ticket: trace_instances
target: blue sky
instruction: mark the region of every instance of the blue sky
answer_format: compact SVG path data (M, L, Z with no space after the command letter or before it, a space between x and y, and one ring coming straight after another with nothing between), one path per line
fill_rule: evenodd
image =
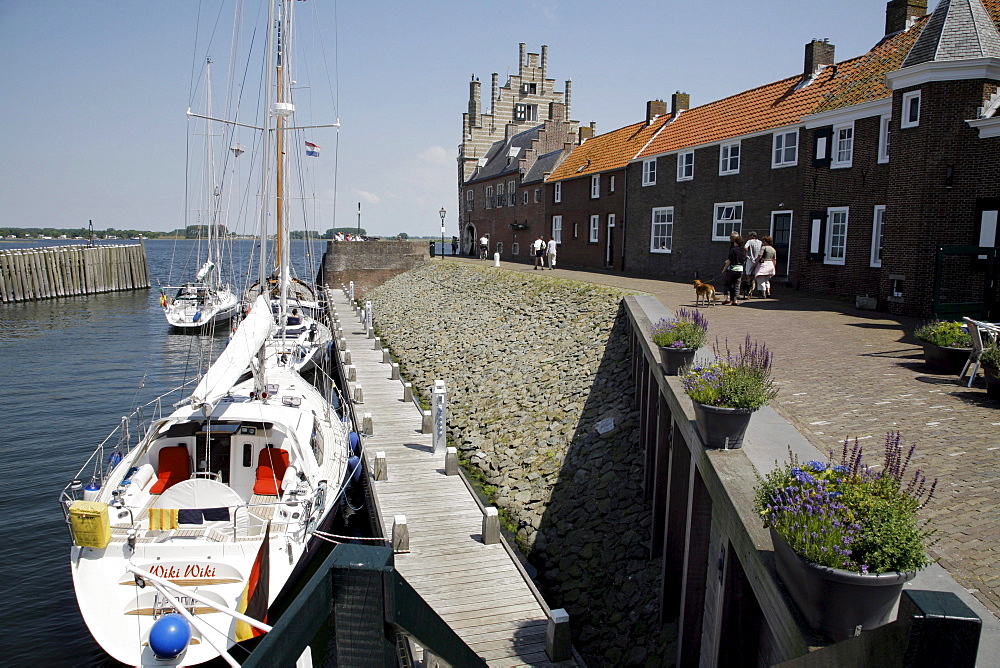
M300 92L298 124L303 124L304 97L312 97L313 124L340 118L341 130L319 130L309 139L324 148L319 159L309 159L316 230L356 225L358 202L362 206L361 224L373 235L437 235L440 207L447 209L449 234L456 233L456 159L471 74L480 77L487 99L491 72L516 73L519 42L536 54L547 44L549 76L558 82L573 79L572 117L602 133L642 119L647 99L666 99L677 89L689 93L694 107L801 71L805 43L814 38L830 38L839 61L865 52L883 36L885 1L843 0L833 5L795 0L539 1L504 4L429 0L422 2L308 0L296 3L301 47L296 79L310 87ZM191 93L206 55L213 57L214 107L219 112L228 59L234 0L105 0L0 0L0 49L5 126L1 133L0 226L65 228L83 226L168 230L185 223L185 155L189 129L185 109L204 110L204 100ZM244 36L250 36L260 0L245 0ZM334 177L334 148L339 144L339 169Z

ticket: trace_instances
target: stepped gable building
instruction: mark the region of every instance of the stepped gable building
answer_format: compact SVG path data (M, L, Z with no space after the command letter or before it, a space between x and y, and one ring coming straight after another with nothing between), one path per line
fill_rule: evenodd
M716 280L722 270L730 231L773 235L779 253L779 275L793 286L848 297L875 296L881 309L913 315L947 314L950 304L968 312L970 303L996 309L996 224L1000 190L998 153L1000 61L1000 0L942 0L929 18L924 0L893 0L887 4L885 37L865 55L837 63L833 46L824 40L807 44L802 74L677 114L635 157L628 167L626 268L638 273ZM936 248L940 246L989 247L990 252L946 249L936 269Z
M490 254L499 253L504 260L526 259L530 257L530 244L540 234L545 234L545 219L544 178L564 156L574 149L578 134L576 124L562 120L562 103L553 103L552 108L554 118L527 130L514 134L515 124L508 124L507 132L512 134L490 146L471 177L461 186L463 217L462 254L478 254L478 238L489 235ZM585 137L590 128L582 128Z
M526 52L526 45L522 42L519 46L518 74L509 76L505 85L499 87L499 75L494 72L492 76L489 113L483 113L479 80L474 75L471 81L468 111L463 114L463 131L458 158L459 201L465 203L464 183L474 177L476 170L484 167L487 155L496 143L508 140L514 135L552 120L567 123L574 136L571 143L577 142L576 132L578 124L571 120L571 81L565 81L565 92L556 90L555 80L547 78L548 48L543 45L540 54ZM463 203L460 207L459 225L464 241L466 234L465 216L466 207Z
M673 110L668 116L665 101L648 101L645 120L587 140L568 155L546 179L546 196L547 236L554 237L559 245L558 264L594 268L623 268L625 261L624 253L626 173L629 161L662 127L678 115L687 105L687 95L677 94L673 97Z

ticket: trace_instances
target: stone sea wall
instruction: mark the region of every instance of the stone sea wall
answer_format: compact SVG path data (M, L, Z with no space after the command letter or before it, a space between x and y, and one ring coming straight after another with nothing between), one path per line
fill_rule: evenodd
M402 372L426 398L434 379L444 379L448 391L450 444L459 448L461 457L481 473L492 496L538 573L538 583L551 607L567 608L576 645L590 665L663 665L672 655L670 630L659 625L660 562L649 559L650 505L642 498L642 453L637 447L639 425L631 387L628 343L621 305L625 292L600 286L462 263L430 262L394 278L370 292L377 332L399 363Z

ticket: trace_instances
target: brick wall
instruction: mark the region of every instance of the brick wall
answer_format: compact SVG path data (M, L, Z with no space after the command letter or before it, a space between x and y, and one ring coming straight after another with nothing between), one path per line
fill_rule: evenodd
M321 263L319 275L319 282L337 290L342 285L354 280L356 297L362 295L393 277L409 270L429 260L429 245L427 241L387 241L341 242L329 241Z
M556 262L561 265L599 269L607 268L608 240L609 231L612 236L612 267L620 269L622 260L621 255L622 221L625 213L626 179L626 169L620 169L601 173L599 187L600 197L591 198L591 181L592 175L561 181L562 195L560 204L554 202L554 183L546 183L546 201L544 233L546 241L552 233L552 216L562 216L562 233ZM598 216L597 241L590 241L590 220L593 215ZM608 214L615 217L615 228L608 229ZM613 178L614 192L610 191Z
M806 158L801 148L806 131L799 131L800 150L798 166L771 169L772 134L743 139L740 143L740 170L738 174L719 176L720 145L695 149L693 180L677 182L677 155L660 156L657 160L656 185L642 186L642 162L630 164L628 170L627 240L625 269L631 273L654 277L698 278L715 281L721 273L729 248L728 240L714 241L712 237L716 203L743 202L742 232L756 231L759 237L770 232L771 211L793 210L793 240L801 211L801 181L804 173L803 162ZM671 253L657 253L650 250L652 211L656 207L674 207L673 240Z

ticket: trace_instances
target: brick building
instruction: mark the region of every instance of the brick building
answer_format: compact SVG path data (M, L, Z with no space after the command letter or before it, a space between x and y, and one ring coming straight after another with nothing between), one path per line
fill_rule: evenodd
M546 178L545 219L547 225L546 238L553 237L559 245L558 264L601 269L608 268L622 269L624 260L624 224L626 209L625 197L628 162L669 119L664 101L648 101L645 120L589 139L563 158L551 175Z
M563 105L554 102L552 112L554 118L527 130L516 132L516 124L507 124L507 137L491 144L469 179L463 183L461 254L476 255L478 251L478 239L485 235L489 237L490 256L497 251L505 261L530 258L528 246L540 234L545 234L544 223L545 217L544 178L564 156L574 149L579 136L577 124L563 120Z
M780 275L793 287L849 297L876 296L881 307L894 312L918 315L976 310L975 304L996 305L996 266L993 252L945 256L939 268L935 268L937 246L995 247L1000 183L997 179L1000 119L995 117L1000 79L1000 0L941 0L932 16L926 17L926 0L893 0L887 4L885 37L865 55L836 63L833 46L822 40L807 44L802 74L675 114L628 166L626 200L628 215L625 269L640 274L718 279L731 231L767 233L775 237Z
M492 73L489 113L482 112L481 87L476 76L471 79L468 110L463 116L463 131L458 158L459 203L459 234L463 241L463 251L468 245L465 215L467 210L464 184L475 176L477 170L484 167L491 149L496 143L509 141L512 136L549 121L568 122L569 131L576 135L577 123L571 120L571 81L565 81L565 92L556 90L555 81L547 77L548 49L543 44L540 54L526 52L526 45L522 42L519 46L518 74L509 76L504 86L499 86L499 74Z

